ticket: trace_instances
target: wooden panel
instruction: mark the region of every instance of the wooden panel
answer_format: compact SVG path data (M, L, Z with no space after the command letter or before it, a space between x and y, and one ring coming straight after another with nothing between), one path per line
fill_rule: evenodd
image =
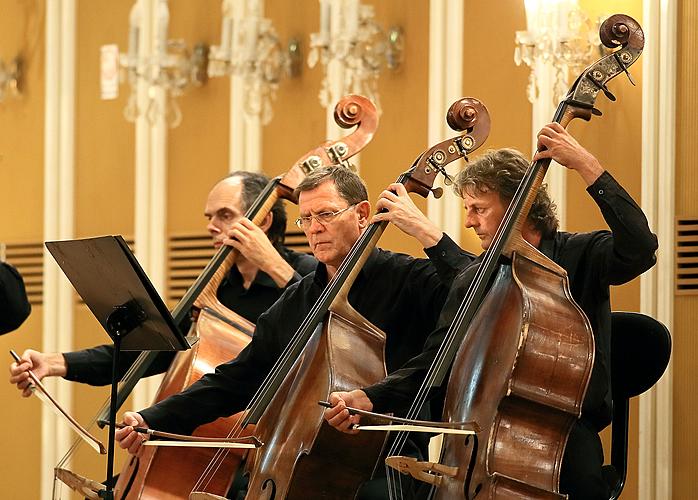
M106 101L100 99L99 81L100 69L100 45L116 43L123 52L127 50L128 17L131 2L111 2L107 0L77 1L76 63L77 73L76 78L75 155L75 229L77 238L111 234L134 233L134 150L135 146L134 125L124 120L123 113L130 91L129 85L120 85L119 99ZM105 23L107 17L111 22Z
M695 398L695 381L698 377L698 366L695 361L698 356L698 343L695 330L698 319L698 297L677 295L674 302L673 347L672 357L673 369L673 498L690 498L695 496L695 472L698 468L698 437L692 424L698 409ZM698 4L692 0L679 0L678 4L677 25L678 48L677 54L676 150L675 177L675 214L698 214L698 143L695 139L698 135L698 70L695 64L698 53L698 35L695 28L698 22Z
M325 112L321 106L318 97L322 75L322 70L319 64L314 68L310 68L307 63L309 47L309 34L319 30L319 1L307 0L290 2L286 0L265 0L265 16L271 20L280 38L283 47L287 45L289 39L294 37L300 39L301 55L301 75L291 79L285 78L280 81L276 99L273 103L273 119L262 131L262 169L268 176L275 176L287 171L299 157L320 144L326 139ZM288 215L287 230L296 230L293 222L298 215L297 205L285 202Z
M464 11L464 27L463 95L479 98L487 107L492 120L492 127L487 141L472 157L477 156L486 150L507 147L518 149L526 155L530 154L532 110L526 96L529 73L528 68L515 66L513 58L515 31L525 29L526 21L523 2L519 0L509 0L493 2L483 2L476 0L466 0ZM472 230L463 228L461 235L461 242L464 248L478 255L482 251L479 239ZM448 191L447 196L454 196Z
M228 77L211 78L203 86L188 89L185 94L175 99L182 112L182 123L176 128L168 130L167 163L167 229L168 233L203 230L207 221L203 215L207 195L212 186L228 172L229 97L230 81ZM171 39L183 39L189 48L199 42L217 46L220 42L221 0L199 0L192 2L185 0L170 0L170 22L169 35Z
M408 2L402 0L364 2L375 6L377 22L386 30L393 26L401 27L404 35L404 50L402 66L394 71L384 69L380 76L378 86L382 111L379 128L372 142L366 149L361 158L361 175L366 181L369 191L369 199L373 205L380 193L404 171L410 167L417 156L428 147L427 140L428 85L429 13L428 2ZM393 226L389 226L380 241L382 247L423 257L422 247L412 238L407 236ZM426 200L413 194L413 199L422 210L426 211Z
M169 239L167 265L167 299L174 303L182 298L188 289L215 254L215 250L211 244L211 236L204 233L181 233L175 235L171 235ZM294 250L300 252L311 253L303 231L287 231L285 245Z
M8 97L0 103L0 170L2 177L0 184L0 239L4 241L37 242L43 237L43 216L44 92L45 40L44 36L45 0L0 0L0 58L6 65L20 53L24 59L24 74L22 95L18 98ZM24 399L14 387L8 384L6 377L0 385L0 398L5 406L3 445L17 453L3 453L0 459L0 491L3 497L40 498L41 450L41 403L34 398ZM42 316L42 305L35 304L30 317L17 331L0 337L0 349L4 356L2 365L6 375L10 360L8 349L14 349L20 354L27 348L41 346Z
M5 260L17 268L23 278L28 299L32 306L41 305L43 298L43 246L42 242L27 242L25 243L8 243L3 245L4 247Z

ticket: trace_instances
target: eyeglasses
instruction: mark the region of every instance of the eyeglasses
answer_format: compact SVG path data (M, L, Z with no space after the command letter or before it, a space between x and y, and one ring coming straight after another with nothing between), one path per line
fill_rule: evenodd
M312 221L315 220L323 226L327 224L332 222L335 218L344 212L354 207L356 205L354 204L343 209L333 212L324 212L314 215L299 217L295 220L297 226L302 229L308 229L312 225Z

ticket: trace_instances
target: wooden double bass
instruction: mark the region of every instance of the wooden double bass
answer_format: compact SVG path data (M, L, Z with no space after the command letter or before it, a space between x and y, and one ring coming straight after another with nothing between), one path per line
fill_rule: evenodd
M185 389L218 365L234 358L249 343L255 326L219 302L216 295L219 285L235 263L237 252L224 245L218 251L173 311L175 322L180 325L192 310L195 321L192 328L198 341L190 350L178 353L167 372L154 401L158 402ZM132 457L121 472L115 488L115 499L186 499L194 488L201 488L208 492L224 495L228 490L242 458L241 450L229 453L213 448L170 448L146 447L140 457ZM287 173L271 180L244 215L257 225L262 223L277 200L282 199L298 203L293 193L295 188L309 172L317 168L332 165L349 165L347 161L365 147L372 139L378 124L377 110L369 99L358 95L347 95L337 103L334 113L336 123L343 128L357 127L352 133L336 141L326 141L297 160ZM143 375L158 353L143 352L125 376L117 396L118 405L122 404L137 381ZM238 421L238 416L219 419L196 429L194 436L213 440L229 433ZM70 477L70 486L84 488L84 484L75 484L74 476L60 472L60 478ZM220 460L214 472L207 468L218 456ZM205 486L198 483L204 472L208 472ZM107 408L97 417L102 419L109 413Z
M523 240L521 230L551 160L538 160L529 167L490 246L486 252L415 402L411 414L424 403L428 389L441 386L450 369L443 420L473 431L471 435L445 433L439 464L419 463L401 456L388 457L387 463L401 472L409 473L434 485L433 499L487 498L492 499L560 499L559 482L563 456L570 431L579 416L594 362L594 339L590 324L580 307L572 300L566 271ZM621 48L587 68L577 80L557 110L554 120L565 126L574 118L590 119L592 114L599 114L593 106L599 90L613 98L605 83L635 63L645 43L642 30L634 20L624 15L613 15L602 24L600 35L605 46ZM399 451L397 442L390 455Z
M348 295L354 281L386 227L386 222L371 223L355 243L286 348L248 407L243 421L236 435L240 435L248 424L256 424L254 435L265 445L251 451L246 465L249 481L246 499L350 499L361 484L371 477L384 444L384 435L366 433L358 437L338 433L323 420L323 409L316 402L326 399L332 391L347 390L377 382L386 376L384 356L385 334L356 311L348 302ZM480 146L489 133L489 116L483 104L473 98L463 98L451 106L449 125L466 134L442 142L420 155L410 170L399 177L398 181L404 184L408 192L414 192L426 197L431 191L440 197L441 188L431 189L436 175L444 172L447 164L466 155ZM326 469L331 464L331 475Z

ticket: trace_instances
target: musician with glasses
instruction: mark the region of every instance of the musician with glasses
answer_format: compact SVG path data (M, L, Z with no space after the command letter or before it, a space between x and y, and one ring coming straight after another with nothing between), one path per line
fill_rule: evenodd
M188 435L197 427L220 417L235 414L245 408L278 358L370 221L371 208L364 183L357 175L344 168L332 167L317 170L307 176L298 187L300 216L296 222L304 231L318 263L315 271L287 289L278 302L259 318L253 339L236 359L222 365L186 390L140 412L127 412L122 420L129 426L142 426ZM349 295L349 303L362 315L386 333L386 367L388 372L394 371L422 349L426 336L435 324L452 281L458 270L473 259L430 222L413 203L402 184L394 184L382 196L376 207L386 212L373 217L374 221L390 221L424 245L428 260L375 248L359 273ZM130 427L116 431L117 442L131 453L138 453L144 438ZM360 495L356 498L376 498Z
M234 265L217 290L217 298L225 306L252 323L281 296L287 286L296 282L315 268L316 262L312 256L294 251L284 246L287 217L283 201L279 199L259 227L243 216L270 181L264 174L237 170L216 183L208 195L204 211L210 236L215 250L226 244L238 249L239 254ZM111 383L113 345L109 344L72 352L60 353L46 353L28 349L22 354L22 364L12 363L10 367L10 384L16 384L26 398L31 395L28 373L30 369L41 379L46 376L61 376L68 380L94 385L107 385ZM162 352L147 372L146 376L166 372L176 352ZM131 351L120 354L120 372L122 376L140 353Z

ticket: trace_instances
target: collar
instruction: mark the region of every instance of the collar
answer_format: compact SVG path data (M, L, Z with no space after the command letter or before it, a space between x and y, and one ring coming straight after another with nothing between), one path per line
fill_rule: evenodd
M278 287L272 278L266 273L260 270L259 269L253 281L250 285L249 290L254 286L260 286L270 288L278 288ZM242 276L237 266L233 266L230 271L226 279L232 283L239 283L242 287L243 280Z
M378 263L379 257L381 253L380 249L376 247L372 251L361 270L360 269L358 279L364 279L371 275L373 269ZM314 274L314 280L316 284L323 288L328 284L328 277L327 268L324 263L318 262Z
M538 250L551 260L554 260L555 246L555 234L552 238L542 238Z

